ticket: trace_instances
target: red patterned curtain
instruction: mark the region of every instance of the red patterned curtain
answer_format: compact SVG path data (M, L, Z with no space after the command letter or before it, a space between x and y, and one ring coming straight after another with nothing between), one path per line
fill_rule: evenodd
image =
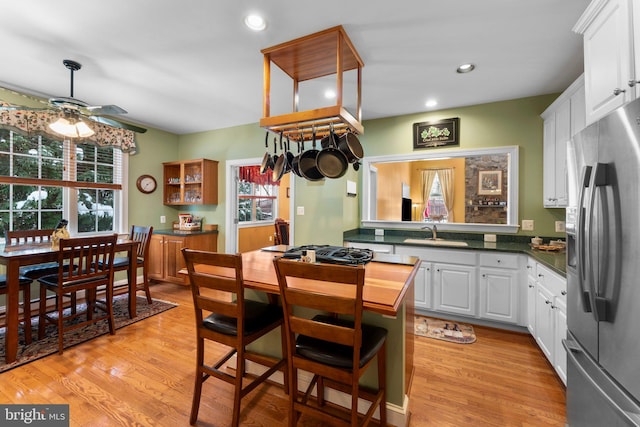
M239 169L239 177L241 181L249 182L260 185L279 185L279 181L275 183L272 179L272 171L270 170L262 174L260 172L260 166L254 165L256 166L241 166Z

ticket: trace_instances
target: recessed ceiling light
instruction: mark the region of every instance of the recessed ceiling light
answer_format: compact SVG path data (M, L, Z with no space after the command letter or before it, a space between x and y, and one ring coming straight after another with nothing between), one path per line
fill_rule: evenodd
M471 63L467 63L459 66L456 71L458 73L467 73L472 71L475 69L475 65Z
M437 105L437 101L432 99L426 101L425 106L429 108L434 107Z
M324 93L325 98L330 99L336 98L336 93L335 91L331 89L327 89Z
M261 16L256 14L252 14L245 17L244 23L247 27L254 31L263 31L266 27L266 20Z

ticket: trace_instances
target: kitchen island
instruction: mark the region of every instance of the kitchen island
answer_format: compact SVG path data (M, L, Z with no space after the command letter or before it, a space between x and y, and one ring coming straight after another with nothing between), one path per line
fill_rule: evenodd
M413 372L414 330L414 279L421 263L417 258L391 255L375 257L377 259L365 265L365 284L363 292L364 308L363 322L383 327L388 330L387 343L387 411L390 425L403 426L408 425L408 396ZM272 296L280 293L273 263L273 258L282 254L278 249L243 252L243 278L247 288L261 295L248 295L249 298L260 298L265 293ZM251 346L252 350L275 356L281 347L279 333L275 331ZM375 384L375 377L370 371L363 378L363 384Z

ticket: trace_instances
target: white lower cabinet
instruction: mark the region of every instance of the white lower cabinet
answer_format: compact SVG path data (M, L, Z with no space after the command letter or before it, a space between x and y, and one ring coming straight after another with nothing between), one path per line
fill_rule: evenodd
M423 261L420 266L416 274L414 281L414 288L415 302L414 300L415 307L430 310L433 308L432 301L432 278L431 271L432 267L430 263Z
M488 253L480 253L479 262L479 314L481 318L505 323L520 324L521 303L520 290L523 280L523 275L521 266L524 262L522 256L514 254L500 253Z
M394 245L389 244L377 243L350 242L343 242L343 246L364 249L371 249L375 253L390 254L394 254Z
M470 266L440 263L433 264L434 273L433 277L434 289L434 309L438 311L470 316L476 316L477 312L476 295L477 284L476 275L476 266Z
M532 258L528 258L526 267L527 281L527 289L526 308L527 306L526 314L526 326L530 334L535 337L536 331L536 321L535 323L536 314L535 310L536 306L536 263Z
M566 279L557 274L541 264L529 259L529 265L535 263L535 280L530 276L528 280L530 286L528 296L533 289L533 301L528 301L529 309L535 313L532 333L537 343L556 371L562 381L566 384L566 354L561 341L566 338L567 327L566 310Z

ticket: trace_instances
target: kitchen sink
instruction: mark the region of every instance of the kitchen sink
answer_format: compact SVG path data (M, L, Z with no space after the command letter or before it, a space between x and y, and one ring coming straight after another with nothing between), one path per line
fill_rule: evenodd
M468 243L464 241L459 241L443 239L430 239L432 238L418 239L409 238L404 240L405 243L420 244L430 246L446 246L463 247L467 247Z

